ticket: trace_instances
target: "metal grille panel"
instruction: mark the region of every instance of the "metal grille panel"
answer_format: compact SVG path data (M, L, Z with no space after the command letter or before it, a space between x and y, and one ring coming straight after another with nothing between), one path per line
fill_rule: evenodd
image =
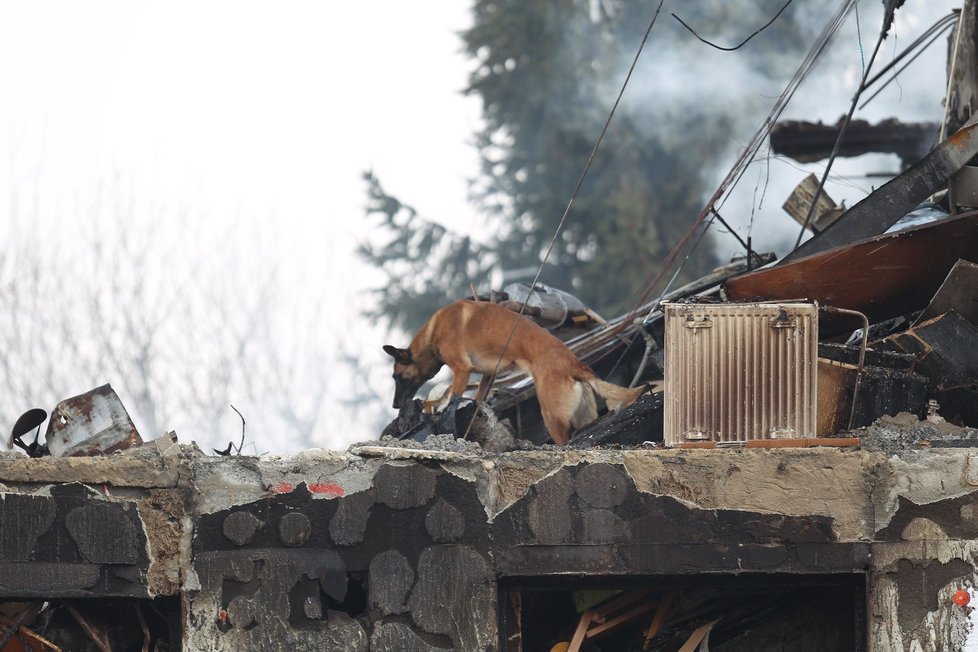
M695 441L740 442L757 439L804 438L816 436L818 314L814 303L752 304L666 304L662 305L665 313L665 443L669 446Z

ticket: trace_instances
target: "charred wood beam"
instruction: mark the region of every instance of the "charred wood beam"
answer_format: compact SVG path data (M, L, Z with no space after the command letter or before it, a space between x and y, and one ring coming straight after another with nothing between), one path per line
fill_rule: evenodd
M824 230L781 259L779 265L836 247L881 234L930 195L946 185L951 176L959 170L978 153L978 116L973 116L962 128L947 138L914 165L869 195L850 209Z
M966 0L962 7L962 12L955 29L950 38L947 71L949 81L948 86L948 93L945 99L945 116L943 134L953 133L968 121L978 106L978 66L974 63L978 57L978 19L975 0Z
M858 156L867 153L892 153L900 157L904 167L924 157L937 141L940 128L938 123L923 122L915 123L903 123L896 119L888 119L874 125L864 120L853 120L849 125L838 153L839 156L848 157ZM771 148L777 154L787 156L799 162L814 162L828 158L831 152L841 124L830 125L801 121L787 121L777 123L771 133Z

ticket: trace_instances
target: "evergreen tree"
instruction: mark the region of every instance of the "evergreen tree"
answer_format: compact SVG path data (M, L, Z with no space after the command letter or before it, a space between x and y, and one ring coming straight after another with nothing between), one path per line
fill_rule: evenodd
M440 224L420 218L416 210L385 192L380 182L369 170L362 175L368 186L368 215L378 216L380 232L388 234L387 240L379 244L361 243L358 254L380 269L388 278L382 289L377 290L378 306L370 316L386 319L394 326L401 326L410 331L415 330L438 308L468 293L470 286L484 286L495 259L494 253L476 243L468 236L453 234Z
M538 266L579 179L657 4L632 0L474 0L474 25L461 36L474 65L466 92L482 98L485 127L476 135L483 169L473 188L474 205L492 220L497 232L484 248L425 223L414 236L407 232L419 226L414 212L397 217L405 208L381 193L375 179L370 176L371 209L394 234L395 247L386 253L364 250L367 259L381 265L392 265L391 256L404 256L413 271L409 281L384 293L381 311L389 317L400 316L408 328L419 324L413 302L423 298L426 310L468 293L470 282L485 290L489 269L511 270ZM612 316L628 310L714 189L706 183L730 145L729 134L736 118L755 108L717 100L680 70L668 71L690 85L687 94L628 89L542 273L540 281L574 293L599 312ZM771 17L783 3L778 0L761 2L711 0L681 5L682 16L716 40L737 42ZM764 33L766 51L756 43L736 53L742 69L764 76L785 71L785 57L769 56L772 46L781 54L798 53L808 46L790 9ZM671 64L699 56L708 48L664 13L652 36L659 55L646 51L633 77L633 85L663 64L654 57L669 55ZM680 281L700 276L716 264L708 235L688 262ZM442 242L441 257L432 257L433 240ZM463 255L477 255L477 262L463 263ZM438 270L437 275L423 273L424 264Z

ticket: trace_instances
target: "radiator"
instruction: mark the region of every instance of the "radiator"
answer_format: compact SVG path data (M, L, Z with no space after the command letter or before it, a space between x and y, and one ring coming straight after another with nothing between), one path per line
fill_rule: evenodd
M663 309L665 314L664 361L665 389L664 438L667 446L699 441L740 442L758 439L803 438L816 436L818 310L815 303L690 304L686 303L665 303Z

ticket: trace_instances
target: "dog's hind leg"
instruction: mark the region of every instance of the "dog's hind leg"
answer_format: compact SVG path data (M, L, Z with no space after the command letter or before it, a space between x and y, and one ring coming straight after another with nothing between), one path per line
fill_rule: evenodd
M579 383L564 375L540 374L534 376L538 399L545 425L551 437L555 443L563 445L567 443L569 439L570 426L577 424L580 409L584 399L584 395L587 390ZM593 396L591 402L593 408Z
M596 420L598 415L597 406L594 394L590 387L578 381L577 386L580 391L580 395L578 403L571 417L570 422L574 429L580 428Z

